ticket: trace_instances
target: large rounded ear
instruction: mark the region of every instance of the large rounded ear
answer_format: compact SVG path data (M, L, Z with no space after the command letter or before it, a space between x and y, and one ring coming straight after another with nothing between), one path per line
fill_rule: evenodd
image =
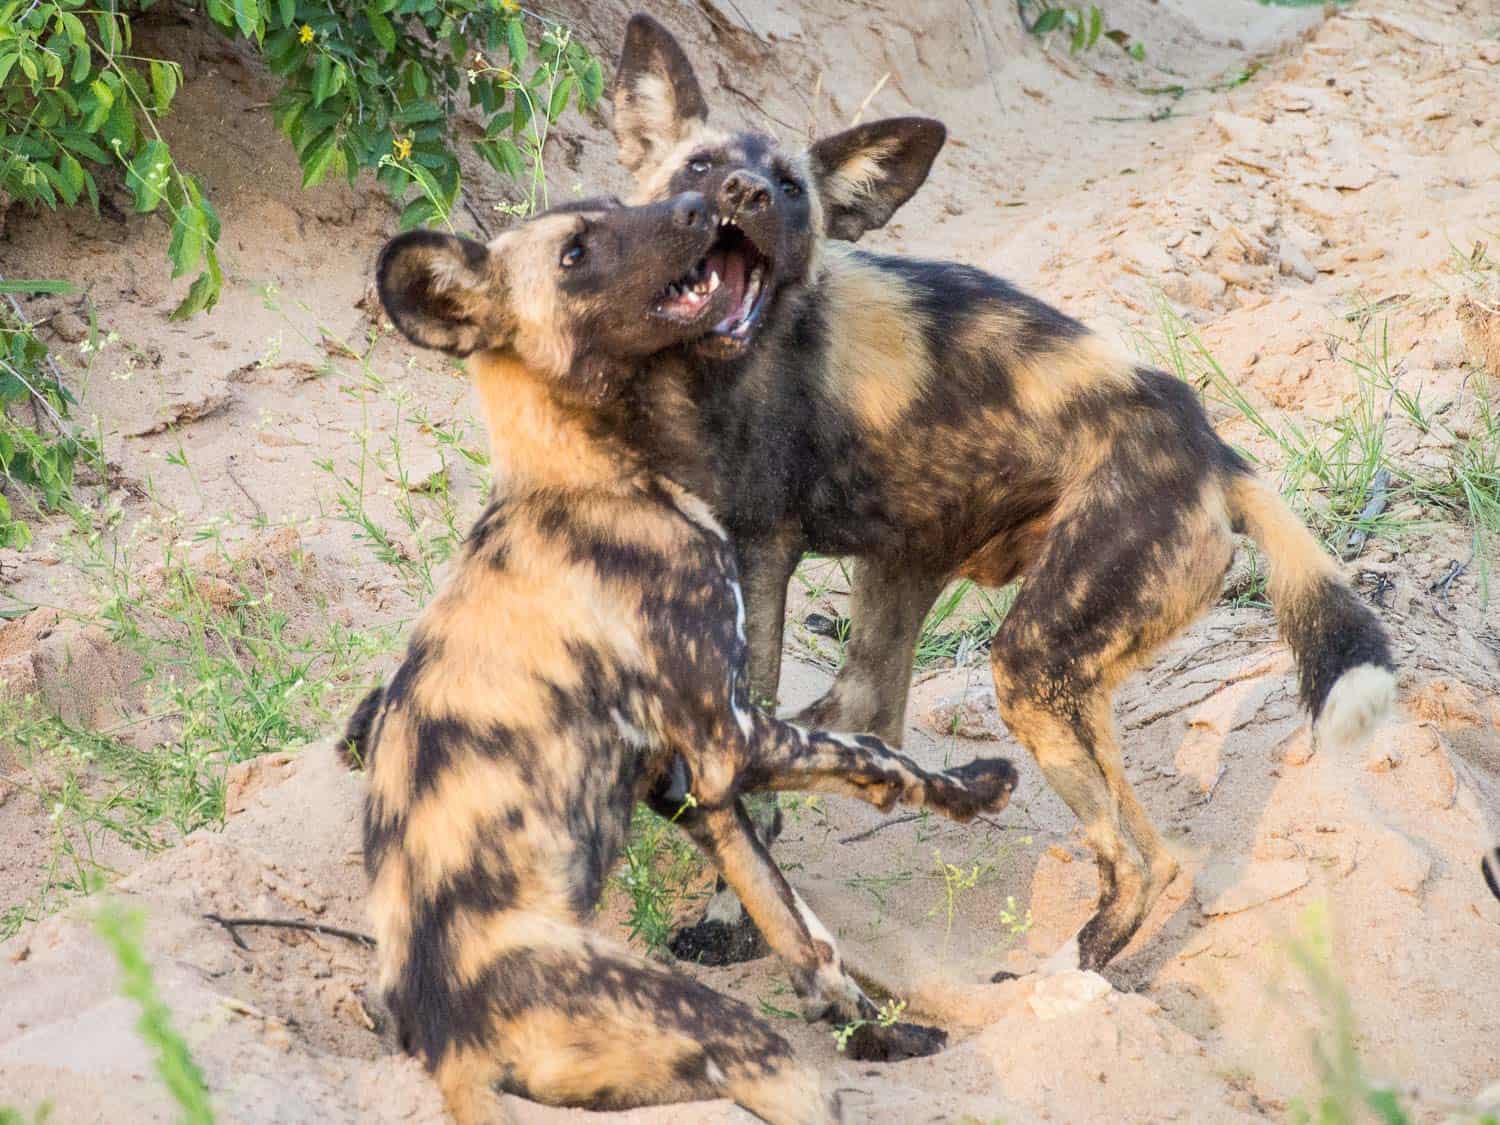
M667 29L650 16L637 12L628 23L613 93L613 129L619 145L621 161L633 173L661 158L707 118L707 106L691 66L680 45Z
M462 357L481 349L500 347L509 342L515 327L503 273L484 245L466 238L424 230L407 232L387 243L377 264L377 284L381 302L396 327L414 343Z
M825 216L825 232L829 238L854 241L867 231L881 227L921 186L946 139L946 128L936 120L912 117L887 119L861 125L815 142L809 152L813 174Z

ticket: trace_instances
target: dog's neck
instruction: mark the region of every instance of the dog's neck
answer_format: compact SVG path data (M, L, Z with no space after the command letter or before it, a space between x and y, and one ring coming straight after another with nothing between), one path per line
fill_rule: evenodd
M636 460L623 445L611 437L604 419L596 412L566 401L555 382L537 371L509 352L490 351L475 354L468 362L488 432L495 488L499 491L622 489L640 475Z

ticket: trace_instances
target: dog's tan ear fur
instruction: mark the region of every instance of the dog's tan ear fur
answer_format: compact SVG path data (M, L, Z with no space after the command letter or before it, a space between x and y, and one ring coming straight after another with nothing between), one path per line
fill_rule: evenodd
M621 162L634 173L660 159L707 119L707 105L688 59L672 34L652 17L639 13L629 20L614 87L613 102L613 129L619 145Z
M946 138L946 129L939 121L923 118L890 118L862 125L818 141L808 152L825 217L825 234L831 238L855 242L866 231L879 228L920 188Z
M377 266L377 285L382 304L396 327L414 343L462 357L481 349L504 347L516 331L503 271L485 246L467 238L423 230L404 233L385 245Z

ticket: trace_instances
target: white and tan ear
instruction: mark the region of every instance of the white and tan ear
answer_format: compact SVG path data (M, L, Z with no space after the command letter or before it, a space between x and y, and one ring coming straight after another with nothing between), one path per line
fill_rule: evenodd
M831 238L855 242L866 231L881 227L921 186L946 139L946 128L936 120L914 117L887 119L866 124L820 140L808 152L825 218L825 234Z
M628 170L636 173L661 159L707 119L707 106L689 61L672 33L651 17L639 12L629 20L613 89L613 129L619 145L621 161Z
M422 229L397 236L383 248L377 267L377 285L382 304L396 327L415 344L462 357L478 350L508 345L515 332L515 321L503 275L486 246L469 239Z

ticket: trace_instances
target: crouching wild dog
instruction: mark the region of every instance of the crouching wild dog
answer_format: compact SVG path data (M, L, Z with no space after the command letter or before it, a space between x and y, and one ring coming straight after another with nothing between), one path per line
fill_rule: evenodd
M843 969L832 938L788 885L742 817L734 796L742 790L793 788L851 795L885 808L902 801L962 819L1006 805L1016 774L1002 758L932 774L873 738L805 732L750 705L741 595L728 539L698 499L653 475L637 454L620 396L644 356L686 338L726 312L728 290L703 261L717 228L700 195L633 210L591 201L550 212L483 245L426 231L403 235L386 246L378 267L378 289L389 316L414 343L469 357L497 468L494 492L444 587L416 624L404 662L387 687L361 704L347 736L370 774L364 842L382 985L404 1047L427 1064L460 1122L498 1120L496 1088L551 1104L611 1108L725 1096L772 1122L823 1122L836 1116L813 1072L794 1063L786 1043L745 1007L588 929L640 797L678 819L738 893L788 968L808 1014L842 1022L871 1018L876 1008ZM853 1048L868 1059L930 1052L942 1045L941 1031L902 1025L860 1028Z
M747 595L751 691L766 699L777 691L787 581L803 550L856 557L847 659L830 691L800 716L812 725L871 731L900 744L916 635L936 594L957 575L991 587L1022 579L1016 602L992 642L992 666L1001 716L1081 822L1096 856L1102 890L1096 912L1053 963L1097 969L1124 947L1178 868L1125 778L1111 700L1120 681L1217 598L1237 532L1249 533L1271 560L1270 589L1281 629L1299 664L1301 695L1324 745L1347 748L1379 723L1393 701L1393 665L1382 628L1307 530L1215 433L1190 385L1118 356L1083 325L988 273L961 265L855 251L841 244L882 225L921 185L946 136L939 122L910 118L871 122L791 152L761 133L711 129L702 92L678 43L651 18L631 19L614 90L614 129L641 202L696 190L718 205L722 225L711 254L733 295L733 310L692 345L675 350L632 388L658 469L702 495L733 538Z

